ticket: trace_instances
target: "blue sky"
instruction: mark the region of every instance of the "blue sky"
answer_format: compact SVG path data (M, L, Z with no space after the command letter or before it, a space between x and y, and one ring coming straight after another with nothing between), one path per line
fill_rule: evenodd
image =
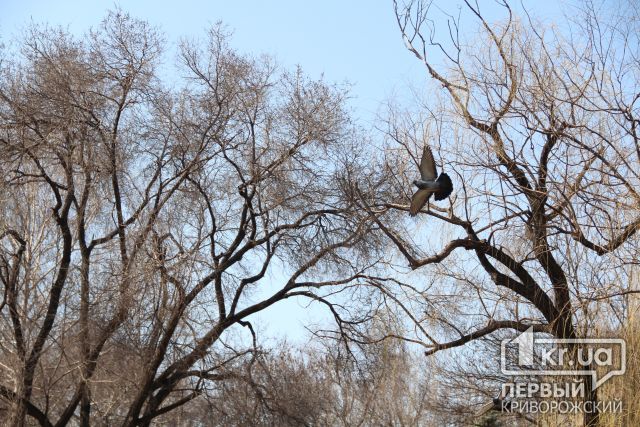
M410 86L420 87L426 80L426 73L421 63L405 49L396 24L391 0L326 0L320 1L284 0L208 0L158 1L144 0L114 1L93 0L0 0L0 41L6 43L19 36L21 29L31 21L66 26L72 33L81 34L90 27L98 25L107 10L118 6L138 18L144 19L157 26L165 33L169 51L181 37L203 37L207 28L220 20L234 33L231 44L241 53L258 55L264 53L274 56L283 68L290 69L298 65L310 76L316 78L323 74L326 81L352 84L350 104L356 117L364 128L374 127L377 112L383 102L391 97L407 99L410 95ZM256 321L266 327L268 336L286 336L295 342L304 336L304 324L322 319L321 310L307 308L302 301L289 301L271 308ZM557 10L556 1L545 0L532 3L540 14L556 16ZM492 2L482 2L483 7L491 8Z
M353 84L351 105L356 115L365 127L372 125L381 102L391 98L410 97L409 85L420 86L427 78L421 63L405 49L396 23L391 0L329 0L315 1L293 0L187 0L180 1L126 0L0 0L0 40L7 42L17 35L30 20L66 26L73 32L79 34L98 24L108 9L112 9L117 5L137 18L144 19L157 26L165 33L169 48L174 47L180 37L199 37L212 24L221 21L233 32L232 45L243 54L272 54L284 68L290 69L299 64L309 76L316 78L323 74L327 81L340 83L347 82ZM557 17L558 2L550 0L524 2L539 15ZM481 1L482 9L490 15L496 9L496 2L489 0ZM442 4L454 5L457 3L443 0ZM455 14L456 6L450 6L449 11ZM470 29L475 31L475 21Z
M73 32L81 33L90 26L97 25L107 9L118 5L124 10L161 28L167 36L168 43L173 47L181 36L193 37L203 36L206 28L219 20L234 32L231 44L243 54L272 54L285 69L299 65L312 77L325 76L326 81L342 83L348 81L353 85L351 104L365 123L371 123L380 102L405 87L409 81L424 78L422 65L405 50L395 23L391 1L373 0L326 0L313 2L294 0L262 1L256 0L229 1L217 0L154 1L144 0L114 2L98 0L89 1L71 0L58 1L46 0L0 0L0 34L5 41L20 33L20 29L31 20L67 26Z

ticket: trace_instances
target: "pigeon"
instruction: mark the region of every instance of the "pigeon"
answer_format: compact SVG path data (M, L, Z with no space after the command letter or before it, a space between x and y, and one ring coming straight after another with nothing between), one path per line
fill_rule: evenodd
M424 146L422 156L419 168L421 176L421 179L414 180L413 183L418 189L412 197L410 208L410 215L415 216L428 201L432 193L435 194L435 200L438 201L446 199L451 194L453 187L450 177L445 173L441 173L438 178L436 166L432 152L429 146Z

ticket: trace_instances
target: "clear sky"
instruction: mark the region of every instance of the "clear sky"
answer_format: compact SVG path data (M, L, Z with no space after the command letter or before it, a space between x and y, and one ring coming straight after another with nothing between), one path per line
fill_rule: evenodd
M137 18L144 19L157 26L165 33L169 50L176 45L180 37L193 37L204 36L205 31L211 24L221 21L234 33L231 44L242 54L272 54L284 68L291 69L299 64L310 77L318 78L322 73L328 82L351 82L353 98L350 103L356 117L365 128L373 127L380 104L390 98L410 96L409 85L420 87L427 77L421 63L405 49L396 23L391 0L328 0L316 1L294 0L120 0L0 0L0 42L11 42L30 21L65 26L73 33L80 34L99 23L106 11L117 5ZM306 308L301 302L291 301L273 308L257 320L268 327L268 334L298 340L303 336L303 324L322 318L319 310ZM557 8L555 1L541 0L530 5L545 14ZM480 2L483 7L492 7L493 1Z
M232 44L241 53L259 54L266 53L273 55L283 67L291 68L299 64L312 78L324 74L327 81L342 83L347 81L353 84L353 106L362 120L371 123L380 101L392 95L396 89L406 87L407 82L423 77L421 64L405 50L396 26L391 0L334 0L312 1L290 0L174 0L170 1L132 0L128 1L86 0L0 0L0 34L5 41L20 33L21 28L30 21L67 25L72 32L81 33L90 26L97 25L107 9L118 5L124 10L159 27L166 33L168 42L173 46L181 36L204 36L204 29L220 20L234 32Z
M232 45L242 54L272 54L284 68L291 69L299 64L310 77L316 78L323 74L327 81L339 83L348 82L353 85L351 105L364 127L372 126L381 102L387 99L410 96L409 85L420 86L426 79L425 68L405 49L395 19L392 0L325 0L317 1L295 0L0 0L0 41L8 41L20 34L22 28L31 21L62 25L79 34L98 24L108 9L112 9L117 5L137 18L144 19L157 26L165 33L169 48L176 45L180 37L201 37L210 25L220 21L233 31ZM540 15L558 17L558 2L554 0L525 1L526 5ZM497 3L492 0L482 0L481 6L489 15L496 10ZM455 14L459 1L443 1L439 3L448 5L449 12ZM476 22L463 30L475 30ZM514 7L518 8L520 1L514 1ZM438 25L447 25L439 20Z

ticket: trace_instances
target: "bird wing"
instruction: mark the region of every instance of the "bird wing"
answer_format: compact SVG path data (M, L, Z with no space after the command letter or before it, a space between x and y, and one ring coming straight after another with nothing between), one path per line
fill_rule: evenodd
M421 178L424 180L435 180L437 177L437 171L435 161L430 147L425 145L423 151L420 165L419 169L420 169Z
M436 181L439 185L439 189L435 193L435 200L438 201L446 199L452 193L453 187L452 182L450 178L447 173L442 172Z
M412 197L410 208L410 216L415 216L422 208L426 204L432 193L431 190L420 189L416 191Z

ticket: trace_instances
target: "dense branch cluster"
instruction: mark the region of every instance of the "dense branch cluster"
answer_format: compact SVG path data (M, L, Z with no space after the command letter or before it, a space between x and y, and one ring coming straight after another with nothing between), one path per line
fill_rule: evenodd
M508 2L501 2L502 20L488 21L478 2L464 1L463 9L479 24L480 34L471 39L463 31L460 16L447 15L446 10L428 1L394 2L397 20L407 48L426 66L426 73L441 91L439 97L422 101L428 107L419 114L390 109L387 134L403 156L415 156L426 139L437 146L448 168L457 171L461 189L449 208L432 206L425 212L431 221L442 224L453 238L414 239L410 228L385 221L384 213L405 208L401 203L389 203L388 198L369 202L378 206L378 224L412 268L431 275L443 285L422 298L429 317L440 325L442 341L418 332L418 339L428 344L427 354L462 345L502 329L526 330L529 326L563 339L585 336L601 328L619 328L632 314L624 296L636 291L631 280L638 253L636 233L640 227L640 201L637 190L640 179L640 143L636 128L640 115L637 77L639 56L637 34L629 29L635 21L610 12L608 16L587 1L571 28L573 37L536 20L525 11L516 13ZM439 19L448 22L449 33L439 33ZM449 294L456 289L453 297L438 301L436 293ZM408 187L409 178L403 178L398 191ZM419 255L427 248L437 253L430 256ZM444 313L460 313L457 318Z
M13 424L23 424L27 415L44 425L65 424L76 416L84 426L94 419L106 423L145 424L205 392L224 377L218 371L226 360L253 358L251 315L286 298L301 297L334 306L324 298L323 288L348 284L369 267L377 245L371 221L359 214L346 186L338 185L357 164L357 132L344 108L344 90L305 77L301 71L280 73L270 59L242 57L229 48L223 29L214 26L204 44L182 42L178 55L180 82L165 85L160 77L163 40L153 27L118 11L110 13L100 27L81 40L56 29L33 27L25 37L18 56L3 58L0 82L0 166L1 170L0 271L3 293L0 343L2 407Z
M505 1L500 3L501 18L489 18L478 2L464 1L461 15L453 16L429 1L394 1L397 23L408 50L425 65L429 94L412 109L392 103L380 127L387 138L369 137L351 120L343 88L307 78L301 70L282 72L270 58L242 56L229 47L224 28L214 25L203 42L182 41L177 48L177 70L167 69L163 37L148 24L119 11L108 14L101 26L80 39L54 28L32 26L15 50L0 55L0 342L0 418L8 423L137 425L192 420L213 425L430 424L448 410L462 413L491 395L498 376L468 375L454 361L474 359L464 349L479 344L492 359L499 338L528 329L560 338L588 336L625 325L633 315L640 221L639 52L637 7L626 5L627 17L583 3L567 33L551 27ZM264 352L252 316L289 298L320 305L335 324L314 330L316 343L342 343L321 353ZM408 216L412 180L417 176L418 152L430 144L439 167L451 174L455 189L449 200L428 203L415 219ZM416 348L429 357L419 373L411 365ZM400 396L411 396L410 409L396 406ZM599 415L591 414L584 422L594 426ZM215 412L218 424L204 418Z

